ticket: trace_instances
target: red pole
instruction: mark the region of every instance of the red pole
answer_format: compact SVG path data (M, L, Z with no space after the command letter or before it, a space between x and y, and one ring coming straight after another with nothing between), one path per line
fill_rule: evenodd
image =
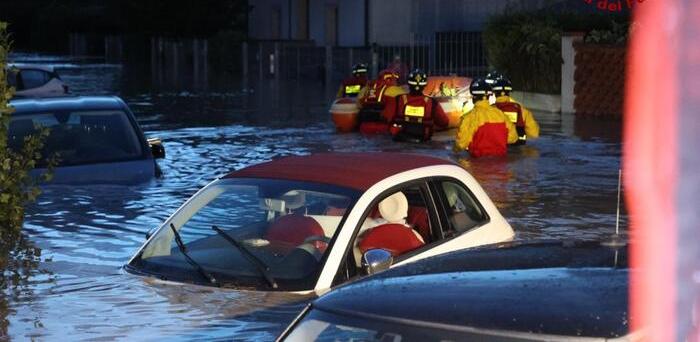
M624 122L624 154L623 161L631 230L631 260L634 271L631 276L631 324L634 331L645 328L647 341L676 341L677 262L678 224L675 198L678 173L678 117L679 85L678 62L680 13L678 0L654 0L636 4L634 16L636 22L628 52Z

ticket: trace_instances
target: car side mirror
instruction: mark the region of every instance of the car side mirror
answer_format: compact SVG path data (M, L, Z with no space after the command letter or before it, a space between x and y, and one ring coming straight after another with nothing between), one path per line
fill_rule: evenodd
M155 159L161 159L165 158L165 150L161 140L158 138L148 138L148 143L151 149L152 154Z
M364 271L366 275L371 275L376 273L388 269L392 265L393 261L393 257L389 251L382 249L370 249L363 254L361 264Z

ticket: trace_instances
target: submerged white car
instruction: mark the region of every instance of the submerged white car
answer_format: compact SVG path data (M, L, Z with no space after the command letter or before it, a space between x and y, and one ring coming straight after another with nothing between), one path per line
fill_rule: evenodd
M450 161L426 156L391 153L325 153L307 156L292 156L244 168L214 181L199 191L153 232L125 267L127 271L164 280L243 289L305 293L320 292L364 274L375 261L366 257L379 250L390 256L393 266L468 247L511 240L515 233L477 182L468 172Z

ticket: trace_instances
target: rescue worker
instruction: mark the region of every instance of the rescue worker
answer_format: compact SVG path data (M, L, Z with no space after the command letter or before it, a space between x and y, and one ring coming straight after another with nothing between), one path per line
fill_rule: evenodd
M493 88L494 85L497 79L504 77L503 74L500 73L494 70L494 71L489 72L484 79L487 84ZM489 95L489 101L491 105L495 104L496 100L496 98L492 91Z
M467 149L472 157L493 156L502 156L507 153L507 143L513 143L517 141L517 133L514 125L500 109L490 106L488 97L492 89L483 79L475 79L470 86L470 91L475 107L466 114L462 116L460 124L457 132L455 144L453 150L458 153Z
M509 79L502 75L496 79L492 87L496 97L496 102L494 106L503 111L510 120L515 125L518 135L518 139L515 145L520 145L525 144L528 137L533 138L539 137L539 125L535 120L533 114L525 107L510 97L512 89L512 85Z
M399 95L396 99L395 112L390 116L392 124L390 128L390 132L395 140L410 140L427 141L431 139L433 132L435 128L445 128L449 123L449 118L445 113L440 105L433 99L424 95L423 90L427 84L427 75L418 68L408 74L407 82L409 86L409 94Z
M397 86L399 77L397 73L387 69L380 72L376 80L372 80L363 88L358 96L359 100L358 102L360 109L358 119L360 123L360 132L364 134L383 134L388 133L389 123L382 115L386 104L393 101L387 101L387 98L395 96Z
M408 67L405 63L402 62L401 57L400 55L395 55L391 64L386 68L393 71L394 72L399 75L399 84L406 84L407 79Z
M367 72L368 70L366 64L360 63L353 66L352 71L352 76L342 81L341 85L337 94L337 98L348 97L357 97L362 89L367 83Z
M370 106L383 103L385 91L389 87L398 85L399 74L391 70L387 69L380 72L376 79L367 83L367 86L362 89L359 95L360 103L363 106Z

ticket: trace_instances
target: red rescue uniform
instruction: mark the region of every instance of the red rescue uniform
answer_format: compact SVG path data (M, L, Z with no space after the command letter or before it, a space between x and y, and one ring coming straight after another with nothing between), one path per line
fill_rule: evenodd
M390 114L392 125L390 129L391 133L394 137L403 136L420 139L424 141L430 140L435 128L445 128L449 123L449 118L438 103L432 99L423 95L405 94L399 96L396 100L396 107L395 112Z
M382 109L385 97L385 92L388 87L395 86L397 85L398 75L390 71L381 71L376 80L371 81L367 83L367 87L363 88L359 96L361 105L366 106L381 105Z
M499 109L490 105L488 100L484 99L476 102L474 108L466 114L462 116L456 138L454 149L457 152L468 150L471 156L475 157L490 156L501 156L506 155L507 149L507 144L517 142L517 133L514 125L508 117Z
M525 144L528 137L533 138L537 138L539 135L539 127L532 114L529 110L508 96L498 96L494 105L494 106L501 110L509 119L515 125L518 137L516 144L520 145Z

